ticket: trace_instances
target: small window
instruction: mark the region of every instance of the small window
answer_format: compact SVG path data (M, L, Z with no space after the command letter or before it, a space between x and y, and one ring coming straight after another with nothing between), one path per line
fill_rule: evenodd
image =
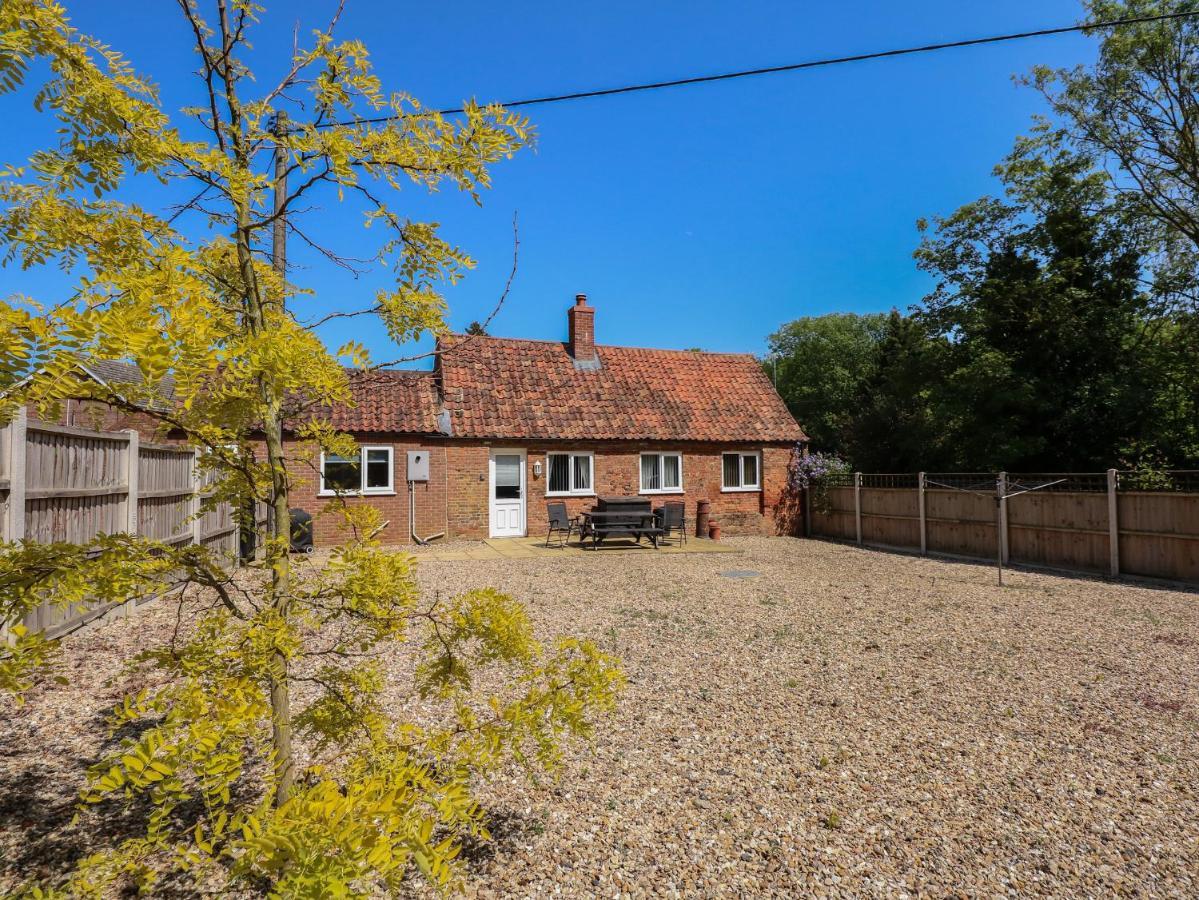
M322 472L322 492L358 492L360 485L359 460L333 455L323 457Z
M722 460L722 485L724 491L755 491L760 489L760 456L756 453L724 453Z
M589 453L549 453L547 457L547 496L562 495L593 495L593 455Z
M321 454L321 494L389 494L394 492L393 471L393 449L389 447L361 447L357 456L346 457L330 454Z
M680 453L645 453L640 456L640 493L678 493L682 491L682 458Z
M364 478L363 493L382 492L389 493L393 491L393 452L391 447L366 447L361 450L364 458Z

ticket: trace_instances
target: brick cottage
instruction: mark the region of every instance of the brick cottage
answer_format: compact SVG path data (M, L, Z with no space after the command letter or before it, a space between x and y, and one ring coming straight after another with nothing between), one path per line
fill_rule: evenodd
M592 506L599 496L642 496L653 501L684 500L692 522L698 500L705 499L726 533L772 533L793 447L806 438L752 355L630 348L595 344L595 311L580 294L569 311L566 342L456 335L440 339L433 372L382 372L354 379L355 404L325 411L334 426L353 435L361 446L358 460L320 456L319 475L293 492L293 506L314 513L317 546L338 541L336 517L319 515L330 497L379 507L387 524L378 537L387 544L440 534L452 539L537 535L547 528L547 501L563 499L572 515Z
M728 533L767 533L797 526L780 508L792 449L807 438L752 355L607 346L595 344L595 311L580 294L569 310L566 342L456 335L440 338L433 371L384 371L351 374L353 402L314 413L359 442L357 459L328 456L291 435L286 437L288 454L299 474L290 505L314 515L314 542L321 547L339 542L339 517L327 514L330 500L378 507L386 524L377 537L385 543L401 544L435 535L472 539L542 534L547 528L547 501L564 499L572 516L592 506L600 496L641 496L652 501L683 500L693 524L698 500L710 501L712 518ZM147 440L164 440L154 418L87 399L66 403L60 423L104 430L135 429ZM119 392L119 384L142 380L137 366L121 361L92 361L80 365L85 376ZM159 388L162 405L174 402L169 378Z

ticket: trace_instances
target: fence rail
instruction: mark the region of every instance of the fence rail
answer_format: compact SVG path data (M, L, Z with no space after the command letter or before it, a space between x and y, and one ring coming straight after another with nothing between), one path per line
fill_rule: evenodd
M202 543L233 565L238 556L239 530L231 504L210 502L214 473L201 471L195 450L175 445L141 442L137 431L97 432L74 427L29 421L23 409L0 434L0 534L6 542L24 539L42 543L65 542L86 545L101 534L132 533L169 544ZM108 607L87 606L65 610L49 600L24 619L24 626L56 637L106 612Z
M847 540L866 545L993 560L1000 554L1005 563L1022 563L1117 575L1125 574L1199 583L1199 471L1184 471L1147 474L1112 470L1102 473L979 473L845 474L826 479L808 498L807 528L810 535Z

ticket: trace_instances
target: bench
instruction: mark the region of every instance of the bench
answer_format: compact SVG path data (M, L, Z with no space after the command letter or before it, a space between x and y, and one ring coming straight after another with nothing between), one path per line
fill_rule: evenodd
M589 536L592 541L592 549L597 549L606 537L634 537L639 542L642 537L648 537L655 548L663 531L656 523L655 515L649 502L636 498L601 498L593 511L583 513L584 521L582 536L584 543Z

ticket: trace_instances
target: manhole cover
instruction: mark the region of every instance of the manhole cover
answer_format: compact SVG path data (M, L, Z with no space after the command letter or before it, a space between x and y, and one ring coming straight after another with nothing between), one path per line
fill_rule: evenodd
M758 577L761 573L751 570L730 570L719 573L722 576L728 578L747 578Z

